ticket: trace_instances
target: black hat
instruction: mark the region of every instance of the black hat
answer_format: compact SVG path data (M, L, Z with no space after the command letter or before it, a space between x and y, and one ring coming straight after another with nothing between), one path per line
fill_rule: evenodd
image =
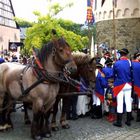
M106 65L111 64L111 66L113 62L109 57L105 62Z
M96 66L97 67L103 68L103 65L101 63L97 63Z
M117 51L121 54L126 54L126 56L129 52L128 49L124 48L120 50Z
M136 52L135 54L134 52L134 59L136 59L139 55L140 57L140 52Z

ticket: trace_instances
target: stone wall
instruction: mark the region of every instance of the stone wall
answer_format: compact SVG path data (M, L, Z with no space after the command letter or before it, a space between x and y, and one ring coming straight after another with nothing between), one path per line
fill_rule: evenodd
M115 43L116 45L116 49L119 49L124 48L124 47L129 49L129 51L133 53L138 49L140 50L140 18L132 18L130 19L119 19L115 20L115 31L116 39ZM105 21L101 21L96 23L96 40L97 44L100 44L104 42L111 48L114 47L114 32L113 21L111 20L107 20Z

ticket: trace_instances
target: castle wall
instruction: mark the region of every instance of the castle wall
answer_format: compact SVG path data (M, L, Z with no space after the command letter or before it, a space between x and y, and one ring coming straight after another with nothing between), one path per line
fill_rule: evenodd
M117 0L117 4L114 9L115 15L115 19L133 18L139 18L140 16L140 0ZM95 0L96 2L94 4L94 9L95 21L97 22L107 20L112 20L113 18L113 7L112 0L106 0L103 6L101 6L101 1L103 0Z
M129 49L132 53L135 52L136 49L139 49L140 51L140 18L135 18L131 19L121 19L115 20L116 30L116 49L124 48L125 47ZM107 20L103 22L101 21L96 24L96 34L97 34L96 38L97 44L100 44L104 42L111 48L114 47L113 38L114 33L113 26L113 21L111 20Z
M115 20L113 22L113 7L112 0L106 0L103 6L101 6L101 1L103 0L94 0L96 1L94 5L94 13L96 25L96 42L98 45L105 42L110 48L114 47L114 31L115 33L116 39L115 43L116 49L120 49L125 47L129 49L132 53L135 52L136 48L140 50L140 0L117 0L117 4L114 8L114 14L115 14L114 18ZM115 28L114 26L115 24Z

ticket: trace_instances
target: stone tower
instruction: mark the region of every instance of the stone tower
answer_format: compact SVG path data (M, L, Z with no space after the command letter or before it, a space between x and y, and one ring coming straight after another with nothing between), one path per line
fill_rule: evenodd
M102 7L101 4L102 0L95 0L94 7L94 13L96 25L96 38L97 44L105 43L111 48L115 46L116 49L124 48L124 47L129 49L132 53L136 51L136 50L140 50L140 0L117 0L117 4L113 6L112 1L113 0L105 0L105 1Z

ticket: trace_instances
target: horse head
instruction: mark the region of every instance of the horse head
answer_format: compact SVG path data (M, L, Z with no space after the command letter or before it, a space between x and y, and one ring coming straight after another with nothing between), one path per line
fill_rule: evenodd
M56 40L53 42L55 47L54 52L54 59L55 63L59 66L63 66L68 65L66 66L68 70L72 72L77 70L77 67L73 59L71 48L67 42L66 42L64 38L58 38L60 39Z
M85 79L89 86L89 88L94 88L95 86L95 81L96 77L95 76L96 62L94 58L91 58L91 56L87 54L81 53L77 53L73 54L74 59L77 66L78 75L79 75Z
M71 70L76 71L77 69L77 67L73 59L73 57L71 53L71 48L67 42L66 42L64 38L58 38L60 39L55 39L51 41L46 44L44 44L40 50L34 51L36 52L35 55L36 53L36 58L38 58L40 64L43 69L50 71L62 71L62 70L65 66L67 63L71 63L67 66L69 70L70 69L73 69Z
M94 88L95 86L95 81L96 77L95 73L96 67L96 61L94 57L92 58L91 58L88 64L88 72L89 84L90 88Z

